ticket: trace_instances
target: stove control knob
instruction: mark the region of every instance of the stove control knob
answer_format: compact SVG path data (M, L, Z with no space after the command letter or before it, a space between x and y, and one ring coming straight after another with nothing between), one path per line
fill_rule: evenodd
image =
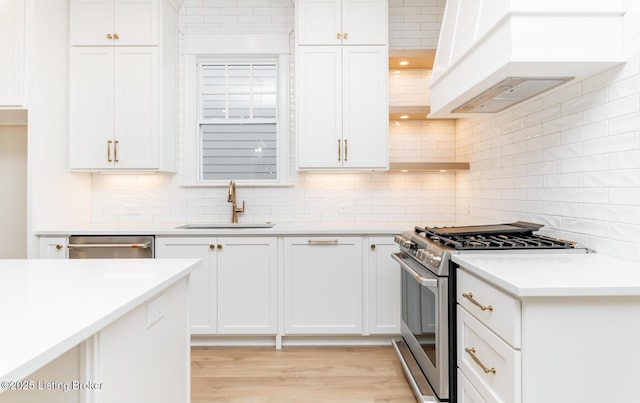
M439 266L442 259L442 257L434 253L432 253L431 256L431 261L434 266Z

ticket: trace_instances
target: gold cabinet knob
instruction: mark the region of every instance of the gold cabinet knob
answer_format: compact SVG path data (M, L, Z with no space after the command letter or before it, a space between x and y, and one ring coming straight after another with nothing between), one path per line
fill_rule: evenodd
M371 250L375 250L376 246L376 244L371 244L370 246Z
M117 33L113 35L113 38L117 40L118 38L119 40L119 36Z
M223 248L223 245L222 244L218 244L217 247L219 250Z
M337 33L336 36L337 39L341 39L341 34L339 33Z
M113 36L109 33L107 33L106 36L107 39L113 39Z
M210 243L209 247L212 251L215 247L215 245L211 244Z
M60 244L56 244L55 248L58 250L61 250L63 247L64 246Z
M344 33L343 35L343 39L347 39L348 37L348 33Z

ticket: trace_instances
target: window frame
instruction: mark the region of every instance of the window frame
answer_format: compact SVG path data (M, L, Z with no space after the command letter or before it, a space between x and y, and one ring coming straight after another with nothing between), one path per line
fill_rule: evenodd
M200 94L200 66L204 64L220 64L249 63L253 64L268 63L275 63L277 71L276 110L276 119L264 120L276 123L276 167L277 171L275 179L234 179L237 184L249 186L291 186L290 124L289 59L289 54L242 54L240 55L185 55L185 118L184 147L185 185L190 186L227 186L230 180L204 180L202 169L201 125L203 121ZM245 119L229 119L220 121L220 123L248 123L256 121Z

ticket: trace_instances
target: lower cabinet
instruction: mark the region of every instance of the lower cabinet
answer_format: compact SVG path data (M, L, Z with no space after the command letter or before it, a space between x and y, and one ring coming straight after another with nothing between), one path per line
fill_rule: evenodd
M368 243L364 248L368 262L367 267L367 330L369 334L400 334L401 312L401 280L400 269L397 263L391 258L391 254L398 251L398 245L394 242L393 237L368 237Z
M156 258L202 258L202 265L191 274L190 287L191 334L277 334L277 239L273 237L156 237Z
M640 335L640 323L635 319L640 309L640 295L600 295L597 289L593 295L571 295L571 289L565 296L561 287L547 292L548 279L540 282L543 295L522 297L516 297L504 291L492 282L480 278L466 270L459 268L457 278L457 332L458 402L465 403L492 402L515 403L563 403L640 402L640 389L637 385L639 350L636 346Z
M43 259L66 259L68 256L68 238L64 237L40 237L40 252L39 256Z
M191 274L189 287L190 301L190 331L192 335L355 335L396 335L400 333L401 312L400 301L400 269L390 256L399 249L391 236L312 236L155 236L155 258L199 258L203 263ZM44 237L40 237L40 258L68 258L67 237Z
M284 241L284 334L363 334L363 278L362 237L351 237L329 236L327 237L287 237Z

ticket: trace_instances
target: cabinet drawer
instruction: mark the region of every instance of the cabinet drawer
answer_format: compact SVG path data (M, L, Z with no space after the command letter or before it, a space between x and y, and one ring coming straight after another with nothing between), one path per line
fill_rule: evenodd
M458 304L457 309L457 345L458 366L477 391L489 401L509 403L521 403L521 352L514 349L498 337Z
M459 368L457 371L457 403L486 403L486 401L473 386L465 376Z
M457 274L457 302L515 348L521 348L521 305L520 301L486 282L463 270L459 270Z

